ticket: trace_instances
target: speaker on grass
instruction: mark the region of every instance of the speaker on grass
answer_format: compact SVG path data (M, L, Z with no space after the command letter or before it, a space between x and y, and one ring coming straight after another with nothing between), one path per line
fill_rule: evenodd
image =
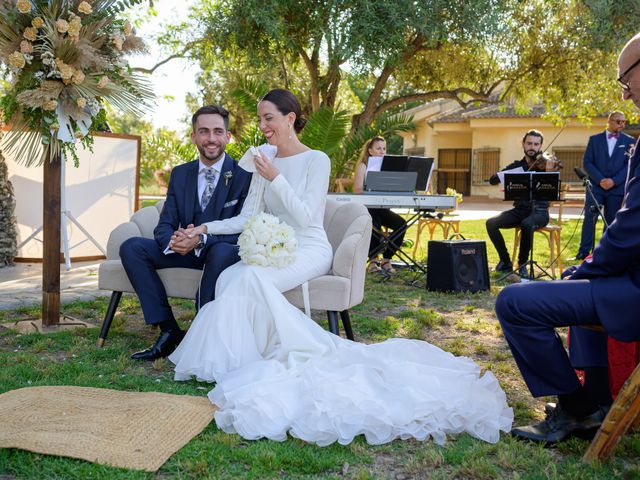
M485 241L467 240L446 240L442 241L428 241L427 291L466 291L473 292L488 290L490 285Z

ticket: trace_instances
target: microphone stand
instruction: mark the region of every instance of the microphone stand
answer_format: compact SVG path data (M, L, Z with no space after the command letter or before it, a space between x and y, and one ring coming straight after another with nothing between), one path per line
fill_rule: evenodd
M592 214L593 218L593 236L591 248L591 253L595 247L596 242L595 238L596 230L596 219L597 221L596 211L598 212L604 224L606 230L609 226L604 214L603 206L599 204L593 192L593 186L587 174L582 179L586 194L588 195L591 200L593 204L590 208L593 209L590 213ZM587 214L585 210L585 215Z

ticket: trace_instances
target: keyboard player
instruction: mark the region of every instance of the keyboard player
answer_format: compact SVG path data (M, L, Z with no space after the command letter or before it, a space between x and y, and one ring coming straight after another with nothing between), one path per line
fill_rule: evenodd
M369 253L368 272L378 272L382 270L390 274L395 273L391 260L402 245L407 226L407 222L398 214L387 208L368 208L373 223L372 235ZM383 157L386 153L386 142L383 137L377 136L370 139L365 145L355 168L354 187L354 192L363 193L366 173L374 166L369 164L370 157ZM377 258L381 241L381 232L383 227L391 230L390 234L393 235L394 241L389 243L382 253L382 258L379 262Z

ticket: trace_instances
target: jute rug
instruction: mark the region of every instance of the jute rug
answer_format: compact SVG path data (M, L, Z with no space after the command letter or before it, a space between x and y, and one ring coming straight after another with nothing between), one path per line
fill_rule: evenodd
M212 421L215 408L206 397L195 397L156 393L127 392L93 388L65 386L47 386L18 389L0 395L0 448L17 448L44 454L66 456L118 467L156 472L171 455L181 448L204 429Z

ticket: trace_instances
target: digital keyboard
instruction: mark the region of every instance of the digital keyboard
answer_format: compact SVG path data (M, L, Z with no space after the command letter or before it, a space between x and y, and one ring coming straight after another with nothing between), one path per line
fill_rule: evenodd
M456 197L448 195L425 195L401 193L382 193L367 192L360 194L328 193L329 197L338 202L350 202L359 203L371 208L410 208L430 210L448 210L456 208Z

